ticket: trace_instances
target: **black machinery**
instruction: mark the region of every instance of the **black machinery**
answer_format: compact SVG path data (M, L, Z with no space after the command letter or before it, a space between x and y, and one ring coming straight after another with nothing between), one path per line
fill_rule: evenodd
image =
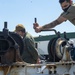
M64 37L62 37L60 36L60 32L58 32L54 29L49 29L45 30L40 30L43 31L54 31L56 35L57 36L53 38L49 41L48 46L48 60L46 61L53 62L66 61L71 61L69 60L74 61L75 59L75 46L74 48L73 44L69 43L69 38L67 38L66 33L65 31L64 33ZM34 18L34 22L37 23L37 18Z
M23 41L21 37L16 33L14 32L10 32L7 28L7 22L4 22L4 26L3 31L0 31L0 63L2 63L7 64L8 62L8 64L14 62L16 62L16 55L18 52L19 49L20 55L19 56L22 54L24 47ZM17 55L17 57L18 57L18 56ZM16 53L16 52L17 52L17 53Z
M48 58L48 62L53 62L66 61L74 61L75 59L75 48L72 43L69 43L69 38L67 38L66 33L67 32L62 33L64 34L64 37L59 36L61 35L59 31L58 33L57 31L53 29L49 29L47 30L41 30L44 31L54 31L56 35L57 36L53 38L49 41L48 46L48 55L49 53Z

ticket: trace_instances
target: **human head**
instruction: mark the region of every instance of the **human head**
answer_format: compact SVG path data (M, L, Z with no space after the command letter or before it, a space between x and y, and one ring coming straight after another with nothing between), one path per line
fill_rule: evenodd
M72 5L72 0L59 0L59 2L63 10L66 12L71 5Z
M66 1L66 2L70 2L69 3L73 1L71 0L59 0L60 5L61 4Z
M18 24L15 28L15 32L19 34L19 35L23 37L26 31L24 26L22 24Z

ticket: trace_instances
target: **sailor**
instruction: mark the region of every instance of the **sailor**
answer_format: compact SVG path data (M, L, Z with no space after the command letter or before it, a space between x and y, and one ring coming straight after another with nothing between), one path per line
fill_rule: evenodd
M25 28L22 24L18 24L15 28L15 32L17 33L23 38L24 44L25 49L24 50L22 56L23 61L27 62L28 63L34 64L38 63L38 53L36 47L35 49L35 44L33 36L27 32Z
M38 34L38 32L42 32L40 31L46 29L46 30L50 28L52 28L62 23L67 21L68 19L74 26L75 24L75 4L70 0L59 0L60 5L63 11L59 17L55 20L54 21L49 23L42 26L41 25L40 27L38 23L33 23L33 27L36 33L37 32Z

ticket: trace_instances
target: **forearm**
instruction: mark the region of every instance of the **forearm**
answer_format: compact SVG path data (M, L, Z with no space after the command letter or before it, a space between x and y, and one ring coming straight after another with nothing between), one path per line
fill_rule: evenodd
M60 23L62 23L57 20L54 21L43 26L41 27L44 29L52 28L60 24Z

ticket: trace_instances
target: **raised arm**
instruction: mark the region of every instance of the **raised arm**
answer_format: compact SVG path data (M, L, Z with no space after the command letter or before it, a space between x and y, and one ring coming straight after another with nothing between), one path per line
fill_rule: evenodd
M40 32L42 30L46 29L53 28L58 25L67 20L67 19L62 16L60 16L60 17L53 21L53 22L46 24L42 26L38 26L40 25L37 23L32 24L34 25L35 32Z

